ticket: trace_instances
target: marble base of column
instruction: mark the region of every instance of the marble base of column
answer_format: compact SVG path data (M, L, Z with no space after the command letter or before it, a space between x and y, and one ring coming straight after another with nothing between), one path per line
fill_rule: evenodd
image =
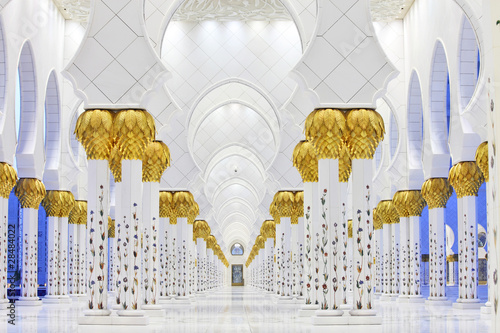
M356 310L352 310L348 313L350 314L349 321L349 325L381 325L382 323L382 318L379 314L378 316L376 310L360 310L354 309Z
M349 325L349 316L343 316L344 311L340 310L317 310L311 320L313 326L319 326L342 325Z
M104 325L141 326L145 326L149 325L149 317L119 316L111 316L104 314L103 310L88 310L84 312L84 316L78 317L78 325ZM85 314L88 312L94 312L91 314ZM138 312L136 311L127 311L130 312Z
M398 295L397 300L395 300L399 303L408 303L409 301L409 296L407 295Z
M352 310L352 305L348 304L343 304L339 305L338 309L341 310L348 311Z
M393 299L393 295L389 294L382 294L380 297L380 301L382 302L386 302L394 300Z
M161 304L170 303L170 302L172 299L172 297L168 296L160 296L159 299L159 303Z
M190 304L191 302L191 298L188 296L176 296L176 297L172 299L175 303L176 304Z
M42 303L45 304L57 304L61 303L58 295L47 295L42 298Z
M41 306L43 303L41 299L37 297L21 297L15 302L16 306Z
M143 310L146 316L151 317L165 317L166 315L166 313L161 304L150 304L148 305L143 305L141 306L141 310Z
M298 312L299 317L310 317L314 316L316 311L319 310L319 305L315 304L303 304L300 308Z
M453 303L452 307L455 309L477 309L481 308L482 304L480 303L479 299L457 299L455 303Z
M446 297L430 297L425 301L425 305L434 306L449 306L453 303Z
M482 314L491 314L493 310L491 302L486 302L485 305L480 308L481 315Z

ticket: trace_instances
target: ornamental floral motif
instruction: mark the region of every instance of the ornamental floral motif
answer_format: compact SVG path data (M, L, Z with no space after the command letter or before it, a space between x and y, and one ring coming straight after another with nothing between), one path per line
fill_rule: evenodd
M107 287L107 281L105 281L105 265L107 261L105 254L105 250L103 245L106 239L106 230L107 226L103 223L104 219L104 210L103 206L104 196L103 185L100 185L101 192L98 198L99 211L97 217L94 211L90 211L89 239L90 253L91 255L89 269L89 283L88 287L90 290L89 309L95 309L96 305L99 310L104 309L104 291ZM96 271L94 275L94 270Z
M310 210L309 205L306 210L305 214L306 222L305 220L306 230L305 240L306 246L305 256L307 272L306 289L306 304L311 304L311 296L313 272L312 253L311 254L312 242L311 223L312 223L310 219L311 215Z
M323 299L321 303L321 309L329 309L328 298L329 291L328 286L329 275L328 264L328 253L327 249L328 241L328 223L326 214L326 210L325 206L326 202L327 189L324 189L323 193L321 199L320 197L322 211L321 215L323 220L323 223L321 229L322 233L321 242L321 246L320 248L323 266L322 270L323 280L322 289L323 295Z
M341 247L342 255L342 276L341 280L342 292L342 304L347 304L347 288L348 278L347 280L348 272L347 273L348 266L348 255L347 257L348 249L348 235L347 231L348 229L347 225L346 208L346 204L342 202L342 249Z

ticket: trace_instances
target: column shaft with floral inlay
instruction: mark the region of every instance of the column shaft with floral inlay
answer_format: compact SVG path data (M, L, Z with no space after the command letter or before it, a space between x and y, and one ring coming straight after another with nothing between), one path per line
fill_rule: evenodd
M487 244L494 244L493 223L493 216L492 211L493 209L492 198L489 179L489 173L488 142L486 141L479 145L476 151L476 163L483 174L486 185L487 201ZM493 267L492 263L496 263L496 254L494 250L488 246L487 259L487 269L488 275L487 279L488 291L488 300L485 305L481 310L482 313L491 313L493 308L492 305L494 280L493 279Z
M121 237L126 234L125 226L122 222L123 217L122 208L122 175L121 171L122 157L118 145L115 145L111 151L109 159L109 167L113 177L115 189L115 241L113 242L115 255L114 267L110 267L110 271L113 271L114 278L113 278L115 297L115 303L113 308L118 310L122 308L122 302L125 296L124 291L123 276L125 260L124 251L124 238Z
M197 253L197 291L201 293L206 290L207 278L208 278L206 268L207 249L207 245L206 241L210 234L211 230L207 222L203 220L199 220L194 222L193 227L193 234L196 241Z
M87 269L86 282L88 297L88 310L84 311L86 316L96 315L100 316L111 314L107 307L107 277L108 273L107 246L107 219L109 207L109 172L108 161L113 145L113 113L107 110L87 110L80 115L76 123L75 132L76 137L86 150L88 162L88 174L87 231Z
M175 237L171 230L177 226L170 224L171 221L176 223L176 220L170 218L173 214L173 196L171 192L165 191L160 191L159 196L159 214L160 218L159 233L160 254L159 258L160 266L160 273L159 277L160 281L160 296L159 298L161 302L167 301L174 294L173 277L175 274L175 266L173 262L174 249L175 245L174 241Z
M354 281L353 302L354 310L350 310L351 315L374 315L376 311L372 311L373 303L373 229L371 196L373 172L372 167L372 160L379 142L383 140L385 130L382 117L374 110L364 109L354 109L347 112L346 117L347 133L345 139L352 161L352 190L353 228L354 250L353 260L354 270Z
M116 292L116 263L117 259L116 252L116 247L117 249L116 243L115 232L116 234L115 220L111 219L111 217L108 217L108 255L109 265L108 288L108 292Z
M429 207L429 296L428 300L431 302L446 301L446 258L445 213L446 204L452 193L452 188L446 178L431 178L426 180L422 186L421 192Z
M381 294L383 290L383 252L382 248L383 244L383 222L381 217L376 208L374 208L373 211L374 236L375 238L375 280L376 284L375 286L376 294Z
M38 269L38 211L40 204L46 193L45 187L40 180L33 178L20 178L15 187L15 194L19 200L22 211L22 242L23 246L22 250L21 289L21 295L19 299L16 303L18 305L42 305L37 295L38 287L38 281L37 277Z
M142 277L141 266L141 248L143 227L142 212L143 192L142 175L142 160L146 146L155 138L155 123L151 115L145 110L135 109L137 110L122 110L116 113L113 123L113 136L121 157L121 170L122 186L121 191L122 215L120 225L125 227L121 236L123 249L124 262L121 277L123 288L122 310L118 311L119 316L142 316L141 307L144 297L141 286Z
M144 150L142 161L143 205L143 243L142 247L143 263L143 279L142 283L144 303L142 307L145 310L160 310L159 299L160 292L159 289L160 273L159 258L159 230L160 208L159 189L161 178L163 173L170 164L170 153L168 148L163 142L154 140L150 142Z
M15 234L15 229L9 228L8 221L8 200L11 192L17 181L17 175L15 169L10 165L4 162L0 162L0 310L6 308L9 301L8 298L8 287L7 271L14 267L10 267L8 259L11 259L15 257L15 247L14 238L8 235Z
M41 203L45 209L47 216L47 228L48 232L47 236L48 252L47 293L44 299L45 302L58 302L63 299L69 301L68 290L68 241L69 237L68 232L68 220L69 214L74 205L74 198L72 192L48 190L45 197Z
M331 109L317 109L307 116L305 127L306 138L311 142L315 149L318 159L318 181L320 193L320 201L319 218L321 222L320 239L320 278L323 294L320 304L320 310L330 310L328 315L339 316L344 313L338 308L343 302L343 292L341 285L343 270L343 247L342 236L343 228L342 221L341 192L339 168L340 168L339 159L343 143L342 139L346 130L346 122L342 111Z
M477 276L477 232L476 209L475 198L478 194L479 188L484 181L484 176L474 160L473 162L459 162L452 167L449 173L449 181L457 194L458 224L459 258L459 297L456 302L464 306L475 306L479 301L477 293L477 287L478 283Z
M401 288L401 296L405 297L409 297L410 301L416 301L423 300L420 294L420 267L421 261L420 238L420 227L419 222L422 211L426 204L421 194L420 190L411 190L407 191L399 191L394 195L393 202L401 219L408 219L407 229L407 243L408 247L405 253L407 262L402 262L405 266L403 271L405 275L402 278L403 282ZM403 250L403 243L401 240L401 246ZM402 221L401 223L401 229L403 229ZM403 289L407 293L403 294ZM400 236L403 237L403 232Z
M399 293L399 280L398 268L399 262L395 262L398 256L399 250L398 246L399 232L393 235L393 230L394 226L399 227L399 215L391 200L384 200L379 202L376 208L377 212L383 224L382 233L383 231L383 265L382 292L383 290L382 300L391 300L391 296Z

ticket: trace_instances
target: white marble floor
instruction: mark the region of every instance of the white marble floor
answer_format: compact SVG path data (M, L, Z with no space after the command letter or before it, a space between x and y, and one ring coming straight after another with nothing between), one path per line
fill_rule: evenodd
M312 326L309 318L302 318L297 315L300 304L276 304L271 296L246 287L232 287L217 291L205 297L197 297L195 302L189 305L183 305L173 302L165 306L166 317L162 318L150 317L150 325L146 327L120 326L78 326L77 319L85 305L84 301L67 305L44 305L40 308L35 309L16 307L15 326L9 324L5 315L0 316L0 332L52 332L63 333L86 332L96 333L157 332L193 333L204 332L268 332L272 333L311 332L345 332L354 333L361 332L380 333L398 332L413 333L420 332L443 333L459 332L463 333L490 332L491 315L481 314L479 310L455 310L450 306L434 308L427 307L423 304L402 304L394 302L375 302L376 308L382 317L382 326L338 326L334 328ZM449 288L448 293L452 301L456 298L456 288ZM480 287L480 297L485 295L485 287Z

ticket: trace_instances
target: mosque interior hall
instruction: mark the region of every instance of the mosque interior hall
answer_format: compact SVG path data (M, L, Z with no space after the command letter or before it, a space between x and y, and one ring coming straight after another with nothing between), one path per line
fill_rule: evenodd
M500 97L500 1L491 0L0 0L0 333L87 332L223 332L286 333L301 332L444 333L500 333L498 270L500 266L500 170L496 158Z

